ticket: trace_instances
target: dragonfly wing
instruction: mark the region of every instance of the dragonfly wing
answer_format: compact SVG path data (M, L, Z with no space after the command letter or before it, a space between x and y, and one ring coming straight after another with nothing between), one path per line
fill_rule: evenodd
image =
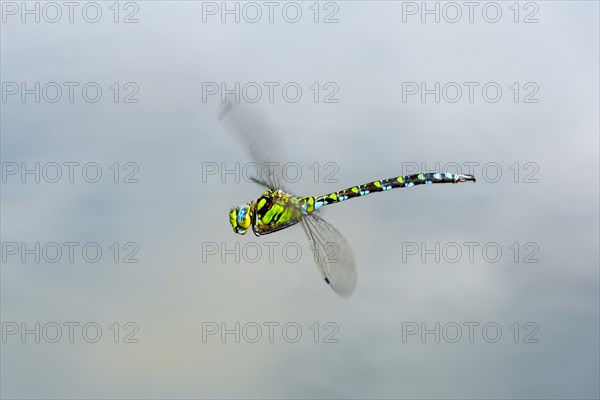
M310 214L301 219L302 225L309 240L316 264L317 264L322 275L325 280L337 294L343 297L350 297L355 289L357 279L357 275L354 258L348 244L342 235L330 224L315 214Z
M256 177L255 181L275 190L283 188L282 172L284 167L284 154L275 134L274 135L265 120L261 119L257 112L244 105L226 102L220 112L219 118L227 123L230 128L246 147L256 165L259 176ZM249 165L248 170L252 170Z

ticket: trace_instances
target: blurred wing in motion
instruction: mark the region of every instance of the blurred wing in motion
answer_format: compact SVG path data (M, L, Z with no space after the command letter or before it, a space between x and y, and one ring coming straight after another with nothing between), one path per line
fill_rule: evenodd
M343 297L350 297L355 289L357 279L357 275L354 258L349 246L343 236L330 224L313 213L302 218L301 222L310 243L311 249L313 252L315 261L324 279L332 288L337 294Z
M277 138L268 125L265 120L261 119L257 112L253 110L247 105L236 104L228 102L223 105L218 118L224 121L247 148L247 149L256 165L258 176L253 180L275 190L283 189L284 183L282 171L284 167L284 154Z

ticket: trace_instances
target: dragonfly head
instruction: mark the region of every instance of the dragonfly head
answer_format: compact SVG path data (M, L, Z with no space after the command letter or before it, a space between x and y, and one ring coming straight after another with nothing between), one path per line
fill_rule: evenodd
M251 222L251 209L250 204L244 204L231 210L229 214L230 218L230 222L235 233L241 234L245 234L250 226Z

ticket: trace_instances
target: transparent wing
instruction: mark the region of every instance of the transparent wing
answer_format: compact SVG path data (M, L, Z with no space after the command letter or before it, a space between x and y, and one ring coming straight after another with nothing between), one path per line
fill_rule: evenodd
M254 180L272 189L283 189L284 182L282 174L285 159L283 151L276 136L266 122L257 112L246 105L226 102L219 113L219 118L224 121L245 146L250 154L258 172L258 176ZM252 171L249 165L248 171Z
M325 280L337 294L343 297L350 297L355 289L357 279L357 275L354 258L350 248L343 236L330 224L315 214L311 214L301 218L302 225L309 240L316 264L317 264L322 275Z

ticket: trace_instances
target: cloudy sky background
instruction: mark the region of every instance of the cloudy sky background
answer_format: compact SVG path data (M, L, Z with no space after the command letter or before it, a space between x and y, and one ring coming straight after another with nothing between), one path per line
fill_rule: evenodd
M2 185L2 243L99 242L104 254L98 263L88 263L76 251L75 262L39 263L3 252L1 275L1 317L4 332L11 323L97 323L104 330L98 343L87 343L76 328L74 343L68 342L66 328L57 344L12 334L1 345L1 396L8 398L361 398L597 398L599 394L598 158L599 104L598 4L593 2L538 2L537 23L516 23L509 3L502 3L499 23L485 22L478 7L470 24L465 13L459 23L420 21L420 14L402 19L402 2L338 2L337 23L313 23L312 3L301 3L303 14L298 24L287 23L276 9L274 22L221 22L218 14L203 21L202 2L137 2L136 24L113 23L112 3L99 3L103 13L99 23L87 23L78 8L70 24L65 13L58 23L22 21L4 12L1 30L1 79L3 83L96 82L104 89L100 102L87 103L77 88L73 104L64 97L56 103L9 96L1 105L1 153L4 171L8 163L97 162L104 173L99 183L86 183L76 169L75 182L39 183L8 175ZM353 298L340 299L322 282L299 226L265 237L235 236L227 220L229 208L259 197L261 188L247 180L201 174L208 162L231 168L251 161L244 148L217 118L220 96L202 97L203 83L298 82L304 93L297 103L286 102L277 88L273 104L264 95L255 107L269 122L289 160L301 165L302 179L288 188L298 194L319 194L404 173L408 165L478 162L477 184L442 185L378 194L325 209L321 215L343 232L355 255L360 279ZM402 82L479 82L473 104L465 96L457 103L412 97L402 102ZM402 254L403 243L479 243L473 263L466 253L455 263ZM463 325L463 336L457 343L414 335L403 341L403 322ZM258 344L214 334L203 341L203 326L211 322L232 327L254 322L264 327ZM263 250L258 262L206 254L206 245L232 249L237 244ZM112 243L137 243L139 263L113 263ZM133 82L139 87L138 103L113 102L112 84ZM137 163L139 183L113 183L113 163ZM314 102L309 86L334 82L339 88L335 103ZM538 103L513 102L512 83L536 83ZM494 81L504 90L496 104L483 100L480 87ZM480 253L485 243L498 243L503 252L498 263L487 262ZM480 327L491 321L503 328L497 343L484 341ZM287 343L280 327L292 321L303 329L299 342ZM295 264L285 261L281 248L288 243L301 245L301 257ZM123 343L125 322L137 323L139 343ZM526 322L536 323L538 343L524 343ZM536 244L538 263L523 263L528 241ZM324 182L326 162L335 162L337 183ZM327 321L337 325L336 343L324 343ZM528 161L537 165L536 183L524 183ZM499 164L503 176L494 184L494 168L482 172L481 165ZM270 344L265 322L280 323ZM114 343L111 325L120 322L120 343ZM265 242L276 242L274 260L269 260ZM480 323L470 344L467 322ZM516 344L510 327L517 321L521 333ZM315 343L311 325L319 323L319 343ZM121 3L120 18L136 9ZM521 5L519 20L535 10ZM509 166L520 165L518 184ZM509 246L520 245L519 263ZM320 19L335 9L321 6ZM320 164L319 180L310 165Z

